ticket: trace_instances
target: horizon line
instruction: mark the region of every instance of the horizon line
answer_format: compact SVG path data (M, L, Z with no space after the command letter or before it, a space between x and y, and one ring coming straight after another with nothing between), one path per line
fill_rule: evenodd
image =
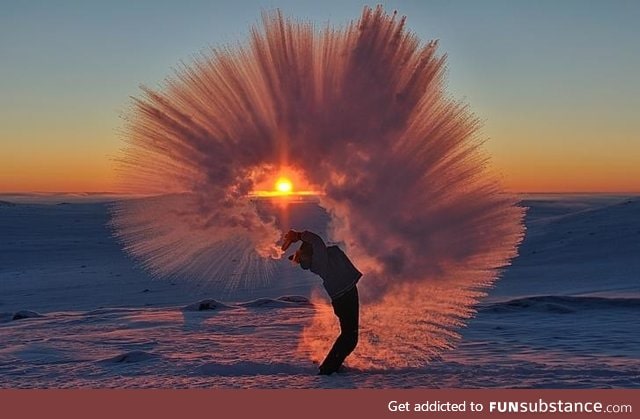
M0 195L25 196L35 196L39 195L43 196L64 195L94 196L101 195L137 196L145 196L148 194L142 194L108 191L27 191L0 191ZM635 195L640 194L640 190L636 191L603 191L599 190L591 191L574 191L569 190L565 191L505 191L504 193L533 195L538 194L603 194ZM292 193L292 195L308 195L310 191L303 191L300 193ZM250 194L249 197L255 197L254 195Z

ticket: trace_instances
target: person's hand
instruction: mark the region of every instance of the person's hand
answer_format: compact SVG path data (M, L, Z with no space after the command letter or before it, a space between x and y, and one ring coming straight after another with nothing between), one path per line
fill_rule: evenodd
M291 244L301 240L301 233L293 230L289 230L285 235L284 238L284 242L281 248L284 251L288 250L287 249Z

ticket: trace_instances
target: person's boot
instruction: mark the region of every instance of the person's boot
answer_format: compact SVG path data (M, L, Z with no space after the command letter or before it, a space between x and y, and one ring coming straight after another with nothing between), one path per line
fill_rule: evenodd
M319 369L318 375L330 375L335 371L332 371L329 369L325 367L321 366Z

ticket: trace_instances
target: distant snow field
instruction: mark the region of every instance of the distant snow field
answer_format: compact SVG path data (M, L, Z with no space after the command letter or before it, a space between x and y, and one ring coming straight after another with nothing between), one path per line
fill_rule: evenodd
M462 331L463 338L458 347L420 368L396 370L366 370L350 368L332 376L316 376L317 366L297 347L301 331L321 307L308 299L319 286L319 279L284 262L276 264L272 284L249 290L219 292L210 284L174 279L154 280L125 255L107 227L109 197L29 196L0 196L0 388L114 388L137 387L166 388L326 388L485 387L640 388L640 198L635 196L577 195L533 195L525 197L527 234L518 256L478 308L478 313ZM291 219L292 226L320 230L328 218L317 206L306 203L297 208Z

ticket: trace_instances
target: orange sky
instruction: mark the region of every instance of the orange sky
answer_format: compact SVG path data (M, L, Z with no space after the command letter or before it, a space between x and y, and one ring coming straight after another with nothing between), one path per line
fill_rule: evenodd
M600 119L573 120L565 115L561 118L551 113L532 112L529 119L515 117L506 110L481 107L475 112L486 120L480 136L487 139L485 149L489 152L493 166L502 176L503 182L510 191L521 192L640 192L640 141L636 140L636 130L640 130L639 123L616 124ZM106 192L114 190L115 174L112 159L124 144L116 132L122 122L115 111L93 114L90 109L77 123L74 114L53 110L49 115L42 110L37 123L22 121L19 115L6 123L0 132L0 193L23 192Z
M560 156L544 156L540 159L518 160L500 155L494 157L494 165L501 173L504 184L512 191L517 192L640 192L639 184L640 172L635 156L631 155L624 158L601 161L595 158L578 161L569 161ZM62 156L23 153L12 155L10 159L4 154L0 159L0 193L15 192L105 192L114 190L114 175L111 162L107 156L102 156L98 153L89 153L81 155Z
M47 125L41 126L33 124L8 133L9 128L5 126L5 132L1 132L2 154L0 154L0 193L13 192L98 192L111 191L114 186L114 169L111 159L117 152L121 144L114 132L89 123L79 129L73 126L68 127Z

